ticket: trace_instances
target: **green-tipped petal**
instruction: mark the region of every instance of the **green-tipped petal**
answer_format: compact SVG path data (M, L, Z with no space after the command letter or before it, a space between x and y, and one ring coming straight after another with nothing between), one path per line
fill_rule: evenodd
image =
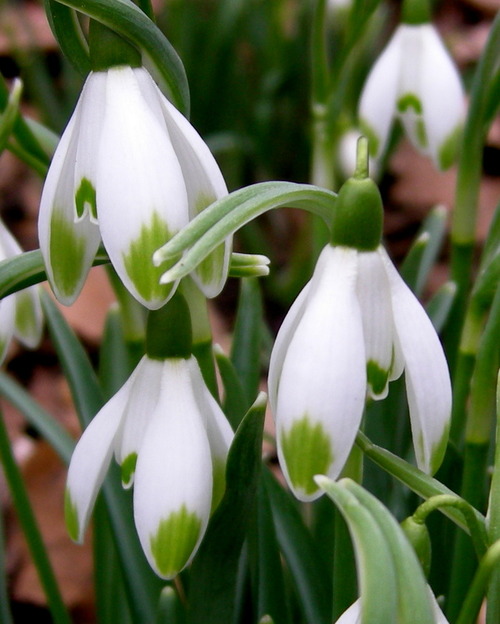
M60 140L49 169L42 193L38 225L40 245L49 281L56 297L63 304L70 305L74 302L82 288L100 242L99 230L96 225L87 219L77 220L75 201L74 172L80 129L81 99Z
M104 406L97 414L83 433L72 456L68 472L65 507L66 520L71 538L76 542L81 543L99 489L103 481L113 454L115 441L122 419L123 413L129 399L130 379Z
M390 285L391 298L395 328L405 365L405 378L410 414L412 433L418 467L425 472L433 474L441 464L447 444L451 412L451 383L446 359L439 339L426 312L393 266L385 251L381 251Z
M144 437L136 465L134 491L134 508L135 522L143 549L151 566L162 578L172 578L191 561L204 533L210 513L212 496L212 466L210 449L204 424L194 395L189 367L187 359L165 360L158 404Z
M279 368L272 372L273 385L277 386L275 414L278 440L278 455L286 478L295 495L303 501L313 500L322 494L312 478L319 471L334 479L339 475L350 451L362 417L366 391L366 372L361 313L356 292L357 252L347 248L326 246L322 253L302 305L301 314L285 330L289 339L288 345L281 343L281 352L270 364ZM301 437L305 444L301 448Z
M175 286L159 285L159 277L163 271L153 266L152 257L155 250L166 242L188 222L188 200L182 172L165 124L158 116L158 104L147 102L141 92L138 79L146 70L118 67L107 71L106 107L98 157L97 190L98 217L103 241L115 269L125 285L142 304L151 309L160 308L173 293Z

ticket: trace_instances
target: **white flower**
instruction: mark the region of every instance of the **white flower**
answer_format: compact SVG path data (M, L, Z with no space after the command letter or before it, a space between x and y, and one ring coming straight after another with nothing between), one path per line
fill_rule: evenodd
M136 526L144 552L152 568L163 578L172 578L191 561L204 534L211 511L220 502L225 486L225 463L233 433L222 411L206 387L195 357L157 360L144 356L129 379L98 413L84 432L75 449L68 472L65 507L68 530L75 541L81 542L99 489L103 481L113 454L121 466L123 487L130 487L134 481L134 513Z
M151 310L161 307L174 292L176 285L160 285L159 280L166 267L153 267L152 254L209 204L228 193L221 173L207 146L189 123L162 94L145 69L121 66L89 75L73 115L61 139L50 167L42 194L39 223L39 239L50 282L58 299L69 306L78 296L94 258L101 239L114 267L125 285L138 300ZM230 240L201 264L193 276L206 295L212 297L220 292L228 272Z
M430 156L438 168L445 169L453 163L464 115L464 93L459 74L434 27L429 22L417 25L401 24L396 30L392 38L369 74L360 99L359 114L361 128L370 140L370 151L376 157L380 156L385 150L394 118L398 117L415 148L425 155Z
M374 251L361 251L348 247L327 245L321 253L313 276L291 308L278 334L270 361L269 392L271 406L276 422L279 459L287 481L297 497L307 502L322 495L313 479L314 474L324 474L333 479L338 477L350 452L361 421L367 395L374 399L384 398L388 391L388 382L399 377L404 368L414 447L418 466L427 473L433 473L441 462L447 442L451 404L451 387L447 365L440 342L425 311L399 275L381 245Z
M344 612L336 622L336 624L361 624L361 599L358 599ZM437 602L432 591L429 586L429 597L431 601L434 615L434 621L426 624L449 624Z
M3 298L0 302L0 363L4 360L8 347L13 336L29 348L36 348L40 341L43 324L43 319L38 291L38 287L30 287ZM3 222L0 219L0 261L22 254L22 250Z

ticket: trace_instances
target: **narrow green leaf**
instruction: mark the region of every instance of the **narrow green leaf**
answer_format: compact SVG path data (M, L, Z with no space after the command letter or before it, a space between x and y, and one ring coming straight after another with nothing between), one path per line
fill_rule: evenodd
M18 79L16 79L10 93L5 107L0 116L0 154L5 148L8 140L13 130L17 116L18 118L20 101L23 87L22 82Z
M247 403L242 385L235 368L233 364L218 345L214 345L214 354L224 389L224 395L223 410L233 429L236 430L246 411Z
M60 457L65 464L69 464L70 459L75 445L74 441L64 428L47 412L34 401L26 390L4 372L0 372L0 394L6 398L12 405L21 412L26 419L52 447Z
M10 609L10 599L7 587L7 575L6 573L7 569L6 552L4 534L5 535L3 513L0 513L0 622L3 624L15 624Z
M0 298L4 297L32 285L37 284L47 279L42 255L40 249L37 250L25 252L17 256L9 258L0 262ZM93 267L109 262L107 255L103 250L99 250L93 263Z
M256 494L261 465L262 433L266 402L265 394L261 393L242 421L237 431L228 456L226 472L226 493L210 522L203 541L191 567L189 597L190 609L187 620L192 624L219 624L223 622L232 622L235 606L235 594L238 566L241 551L251 516L255 513Z
M452 282L447 282L442 285L430 300L426 306L426 311L437 333L440 333L447 321L456 295L456 285Z
M343 479L339 483L354 495L365 508L370 512L377 523L386 540L394 562L394 566L398 588L399 618L400 624L420 624L433 621L433 612L429 597L429 593L422 569L413 548L404 534L399 524L379 500L358 484L348 479Z
M240 281L240 293L231 351L231 359L240 379L246 397L247 407L252 403L257 394L261 375L260 357L261 353L261 333L263 309L259 282L257 278L248 278Z
M458 495L434 478L426 474L404 460L384 449L374 444L363 433L358 432L356 443L371 460L381 468L400 481L421 497L426 499L439 494L447 494L458 497ZM447 516L458 526L468 533L468 528L460 511L453 508L444 508L439 510ZM484 516L475 510L476 517L485 541L487 540Z
M174 105L187 116L189 112L189 89L184 68L179 57L174 49L161 31L152 20L148 18L144 12L130 0L61 0L62 4L82 12L120 34L138 47L143 54L144 59L160 82L160 87L166 89Z
M55 0L44 0L45 10L50 27L61 49L66 57L73 66L81 75L85 76L90 72L91 68L88 45L83 33L75 11Z
M331 624L331 589L332 585L330 571L325 567L311 535L301 517L289 494L277 482L269 470L265 469L263 473L264 482L270 501L277 538L291 574L299 600L299 604L306 622L314 622L314 624Z
M415 241L407 255L401 267L401 275L409 286L417 296L421 295L426 283L430 271L436 260L439 253L446 230L446 226L447 212L443 206L437 206L432 210L423 223L419 233Z
M373 516L358 500L355 496L341 485L321 475L316 477L318 484L334 502L342 514L348 526L356 554L360 595L361 599L361 623L380 622L386 624L397 624L397 605L396 600L397 592L396 573L389 545L385 536Z
M234 192L216 201L203 211L165 245L154 254L153 261L158 264L180 255L188 248L183 258L163 275L162 280L166 282L173 281L188 274L210 253L228 237L246 224L269 210L287 206L306 210L323 218L329 225L336 197L335 193L314 186L284 182L265 182L252 185Z

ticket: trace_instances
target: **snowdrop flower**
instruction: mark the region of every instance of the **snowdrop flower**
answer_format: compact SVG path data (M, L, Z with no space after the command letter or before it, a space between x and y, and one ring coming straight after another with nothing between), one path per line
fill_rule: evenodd
M361 624L361 599L358 599L344 612L336 622L336 624ZM434 621L427 624L449 624L437 602L431 589L429 587L429 594L434 614Z
M43 324L43 319L38 291L38 287L30 287L4 298L0 302L0 363L4 360L8 347L13 336L27 347L32 349L37 347L40 342ZM0 219L0 261L13 257L22 253L22 249Z
M336 201L332 240L322 251L312 277L292 306L278 334L270 360L269 389L270 403L276 421L278 454L285 477L295 495L303 501L314 500L322 494L313 479L315 474L323 474L333 479L338 477L351 450L362 418L366 398L381 399L387 395L389 381L397 379L404 370L414 446L418 466L427 473L434 473L440 464L446 447L451 407L451 387L446 360L436 332L421 305L399 275L380 243L382 223L382 203L377 187L370 179L351 178L343 186Z
M75 449L69 468L65 501L65 513L68 530L73 540L81 543L99 489L103 481L113 454L121 467L123 487L134 486L134 518L139 537L149 563L160 577L171 579L191 561L203 537L211 512L219 503L225 489L225 464L233 433L221 409L206 387L196 359L183 348L175 357L162 357L163 346L155 338L150 344L148 354L143 357L129 379L96 415L84 432Z
M113 265L124 284L137 300L150 309L160 308L173 293L177 284L160 285L159 280L166 267L155 267L152 262L152 254L209 204L228 193L223 177L209 149L191 125L163 95L146 70L123 65L89 73L75 111L63 134L52 161L42 193L39 222L39 238L49 280L58 299L69 306L78 296L91 266L101 239ZM212 297L220 292L227 276L230 248L230 240L200 265L193 276L206 296Z
M406 22L399 26L380 57L371 70L361 95L359 110L360 123L363 133L370 138L370 149L373 156L378 157L383 154L387 144L393 120L399 118L412 144L423 154L430 157L439 169L447 169L454 162L464 116L464 93L459 74L433 25L426 21L425 1L417 0L415 13L406 12ZM424 14L420 19L420 10Z

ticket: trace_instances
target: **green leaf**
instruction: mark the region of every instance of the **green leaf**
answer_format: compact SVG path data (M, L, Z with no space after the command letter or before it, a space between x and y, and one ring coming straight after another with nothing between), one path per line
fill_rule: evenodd
M447 321L453 304L455 300L456 292L457 291L456 286L453 282L445 282L433 296L425 307L428 315L437 333L440 333Z
M40 249L37 250L25 252L17 256L9 258L0 262L0 298L1 298L30 286L41 282L47 279L42 255ZM109 262L107 255L103 250L100 250L94 259L93 266L97 266Z
M231 360L241 382L246 399L246 409L252 403L257 394L261 375L260 357L261 353L261 333L263 309L259 282L257 278L247 278L240 281L240 292L236 319L233 336L231 352Z
M268 469L262 472L264 481L271 505L277 538L282 552L289 568L299 599L299 605L303 613L305 621L317 624L331 624L331 578L329 570L325 567L311 535L301 517L289 494L277 482Z
M88 45L83 33L75 11L55 0L44 0L45 10L50 27L61 49L66 57L73 66L81 75L85 76L90 72L91 68Z
M440 251L446 230L446 224L447 214L446 209L442 206L437 206L431 212L425 220L415 241L407 255L401 267L401 274L404 280L417 296L421 295L426 283L427 279Z
M21 412L26 419L52 447L60 457L65 464L69 464L70 459L75 445L74 441L64 428L47 412L34 401L26 390L4 372L0 372L0 394L6 398L12 405Z
M239 560L241 551L251 516L255 513L256 494L261 465L262 433L266 402L265 394L261 393L242 421L237 431L228 456L226 471L226 493L210 522L205 536L191 567L189 598L190 610L187 620L192 624L218 624L232 621L235 607L234 601Z
M423 572L414 550L404 533L399 524L380 501L355 482L349 479L344 479L338 482L355 496L364 507L369 511L381 530L386 540L393 559L398 588L398 611L400 624L420 624L433 621L433 612L426 583Z
M224 397L223 410L233 429L236 430L246 412L247 403L244 390L235 368L233 364L218 345L214 345L214 352L217 365L224 389Z
M252 185L234 192L216 201L203 211L165 245L154 253L153 261L158 264L179 256L187 249L189 249L178 262L163 275L162 280L166 282L174 281L188 274L222 242L246 224L269 210L286 206L306 210L323 218L329 225L336 198L335 193L310 185L281 182L265 182Z
M13 131L14 125L19 113L19 105L23 87L22 82L18 79L16 79L10 93L5 107L0 116L0 154L5 148L10 136Z
M141 50L146 65L151 69L161 88L166 90L174 105L185 115L189 115L189 89L184 68L180 59L176 52L159 28L147 17L145 13L130 0L62 0L62 4L82 12L113 30L127 39Z
M325 476L321 475L316 477L317 483L335 503L347 523L356 554L359 588L361 599L361 624L374 622L388 624L394 624L398 621L396 600L397 592L396 572L391 554L390 548L384 533L371 513L363 506L355 496L339 483L333 482Z

